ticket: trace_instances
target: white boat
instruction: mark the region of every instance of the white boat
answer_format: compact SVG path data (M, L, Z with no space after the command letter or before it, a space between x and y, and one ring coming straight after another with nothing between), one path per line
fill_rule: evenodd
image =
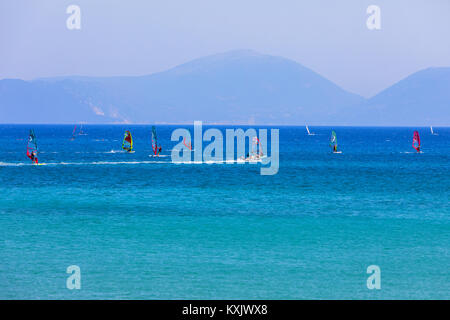
M258 138L257 137L253 137L252 144L252 149L250 154L249 155L248 153L246 157L242 157L237 161L254 162L261 162L262 160L265 156L263 152L261 144Z

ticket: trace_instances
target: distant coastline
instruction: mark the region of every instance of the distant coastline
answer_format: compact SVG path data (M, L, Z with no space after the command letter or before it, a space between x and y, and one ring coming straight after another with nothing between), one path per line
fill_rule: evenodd
M144 119L160 124L181 124L190 123L197 119L216 125L221 124L296 125L300 123L311 125L401 126L418 125L449 126L450 122L448 112L450 105L450 67L430 68L416 72L368 99L347 91L314 71L294 61L280 57L261 54L246 50L239 50L200 58L168 70L145 76L103 77L86 77L80 76L48 78L29 81L5 79L0 81L0 118L3 123L140 123Z

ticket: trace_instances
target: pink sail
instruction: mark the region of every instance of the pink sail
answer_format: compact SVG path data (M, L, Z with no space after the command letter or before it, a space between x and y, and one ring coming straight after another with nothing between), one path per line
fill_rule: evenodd
M418 152L420 152L420 148L421 146L420 141L420 137L418 131L414 131L413 141L412 145L414 149Z

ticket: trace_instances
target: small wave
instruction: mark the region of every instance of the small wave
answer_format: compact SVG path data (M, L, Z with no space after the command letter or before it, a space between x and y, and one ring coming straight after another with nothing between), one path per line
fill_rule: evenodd
M236 160L220 160L216 161L212 160L208 161L181 161L177 162L169 161L159 161L155 160L149 161L103 161L81 162L43 162L38 165L51 166L78 166L101 165L135 165L158 164L215 164L237 163L242 164L247 163L254 164L262 162L258 161L253 162L240 159ZM35 166L31 163L12 163L0 162L0 166Z
M150 154L149 157L154 158L169 157L169 155L160 155L158 156Z
M41 163L38 165L51 166L78 166L99 165L128 165L147 164L170 163L172 161L114 161L97 161L93 162L53 162ZM10 163L0 162L0 166L36 166L31 163Z
M175 164L227 164L237 163L242 164L247 163L254 164L261 163L261 160L252 161L240 159L236 159L238 160L221 160L213 161L215 160L205 161L184 161L172 162Z
M0 166L28 166L33 164L30 163L10 163L0 162Z
M399 152L402 154L417 154L418 153L422 154L425 152L421 151L419 152L413 151L407 151L403 152Z
M126 153L126 151L122 150L111 150L106 152L101 152L104 153L112 154L117 153Z
M207 162L199 161L181 161L175 162L175 161L171 163L178 164L203 164ZM220 163L218 162L214 162L211 161L209 162L210 164L215 163ZM219 162L222 163L224 162Z
M87 164L98 165L115 165L126 164L124 165L131 164L145 164L164 163L171 163L167 161L99 161L95 162L91 162Z

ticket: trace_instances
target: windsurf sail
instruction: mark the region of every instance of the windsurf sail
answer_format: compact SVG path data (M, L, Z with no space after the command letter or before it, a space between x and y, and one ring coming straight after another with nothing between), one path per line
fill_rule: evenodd
M432 135L438 135L438 133L435 133L432 126L430 126L430 130Z
M122 145L122 149L126 150L127 152L131 152L133 148L133 142L131 132L127 130L128 131L125 131L124 137Z
M27 155L34 163L38 164L38 148L37 144L36 137L33 130L31 128L29 135L29 137L27 145Z
M188 149L192 151L192 147L191 142L186 142L186 138L184 136L183 143Z
M414 131L413 140L413 141L412 145L414 149L418 152L420 152L421 145L420 141L420 137L418 131Z
M152 147L154 154L154 155L159 156L159 155L161 151L161 147L162 146L158 145L157 135L155 126L152 126Z
M306 124L306 129L309 136L311 134L307 125Z
M73 129L71 140L74 140L76 136L76 130L77 126L75 125Z
M333 129L330 139L330 146L332 147L333 151L333 152L337 152L337 137L335 132Z

